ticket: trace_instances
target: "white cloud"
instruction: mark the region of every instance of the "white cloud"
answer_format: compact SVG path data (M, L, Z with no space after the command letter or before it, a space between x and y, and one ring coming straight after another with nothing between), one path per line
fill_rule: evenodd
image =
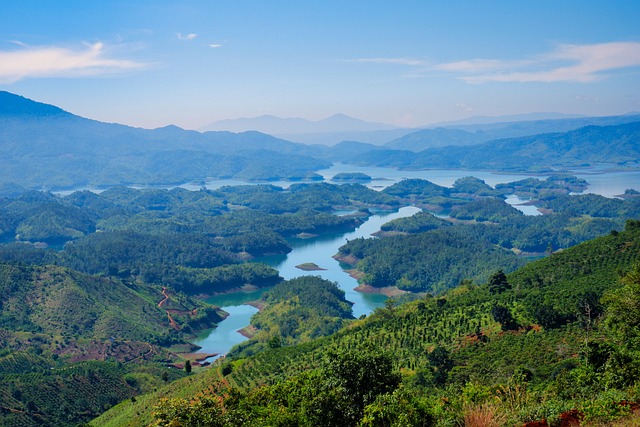
M587 83L605 79L613 71L640 66L640 42L610 42L584 45L570 44L559 45L550 52L524 58L508 59L498 59L476 58L444 63L431 63L423 59L402 57L398 58L379 57L353 59L346 62L406 65L415 70L404 77L423 77L437 71L457 75L463 80L469 83L500 82L574 82Z
M222 44L209 44L208 46L211 48L218 48L222 47Z
M516 61L508 61L477 59L437 65L437 69L468 74L460 78L470 83L499 82L575 82L586 83L601 80L607 77L608 72L633 67L640 67L640 42L611 42L607 43L584 45L575 45L571 44L559 45L554 51L528 59Z
M515 63L508 63L504 61L484 59L473 59L471 60L466 60L455 62L439 64L433 67L437 69L445 71L470 73L499 70L519 65Z
M421 59L409 58L392 58L379 57L375 58L362 58L346 60L346 62L370 63L389 64L393 64L413 66L423 66L427 65L427 62Z
M470 112L475 110L475 108L466 104L467 103L459 102L457 104L456 102L456 107L460 110L466 112Z
M96 43L79 50L74 50L67 48L50 46L26 47L20 50L0 51L0 81L6 83L12 83L25 78L44 77L70 77L84 75L101 75L112 74L142 68L149 65L135 61L109 58L103 43Z
M192 40L196 38L197 36L197 34L193 33L186 34L178 33L177 34L177 38L180 40Z

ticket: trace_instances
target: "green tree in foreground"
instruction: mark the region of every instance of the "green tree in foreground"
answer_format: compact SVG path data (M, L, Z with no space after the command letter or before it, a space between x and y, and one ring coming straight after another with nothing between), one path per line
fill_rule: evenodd
M155 407L153 427L246 426L292 426L355 427L359 425L387 425L420 426L417 420L423 420L423 407L413 405L413 398L405 394L395 394L402 378L393 367L392 360L387 354L372 350L348 351L338 351L329 353L319 369L305 372L280 383L255 389L245 394L234 390L234 398L217 399L207 396L199 397L190 402L184 399L164 399ZM383 420L389 420L392 424L378 423ZM367 422L362 418L367 414Z
M222 417L222 409L217 399L210 397L204 397L192 403L185 399L164 399L157 405L154 413L155 421L152 427L223 427L228 425Z
M503 270L499 270L490 277L488 282L488 286L490 293L495 294L501 293L511 288L511 287Z

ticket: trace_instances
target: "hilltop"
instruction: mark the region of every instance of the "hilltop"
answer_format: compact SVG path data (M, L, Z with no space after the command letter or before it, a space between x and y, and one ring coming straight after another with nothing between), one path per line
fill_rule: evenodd
M310 148L257 132L232 133L228 132L198 132L185 130L172 126L151 130L101 122L80 117L53 106L35 102L4 91L0 99L0 148L4 154L0 160L0 183L13 183L32 188L48 188L90 185L147 184L181 183L208 178L237 178L251 180L296 179L313 177L312 172L330 165L327 161L309 157Z
M0 148L4 154L0 161L0 184L21 186L36 189L86 186L141 185L170 185L230 178L248 181L271 181L275 180L306 181L323 180L315 171L330 167L333 162L410 169L441 168L468 168L523 172L543 172L558 168L576 168L603 163L616 167L636 167L638 115L523 122L427 129L412 133L380 124L362 122L343 115L336 115L316 124L322 129L335 129L318 133L278 133L278 137L255 131L232 132L224 131L195 132L171 126L150 130L82 118L52 105L43 104L3 91L0 95ZM296 143L283 139L293 135L321 138L330 137L335 147ZM277 125L299 127L297 118ZM265 117L260 120L271 123L273 118Z

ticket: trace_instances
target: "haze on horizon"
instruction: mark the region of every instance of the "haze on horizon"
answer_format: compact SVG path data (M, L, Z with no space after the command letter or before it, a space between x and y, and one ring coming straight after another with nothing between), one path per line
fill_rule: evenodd
M178 2L165 0L84 2L65 0L54 2L25 1L4 3L0 23L0 89L58 106L72 113L97 120L150 128L173 124L195 130L215 121L265 115L318 120L340 113L368 121L411 127L481 115L492 116L547 112L589 115L617 115L640 110L640 3L634 0L607 1L479 1L441 2L410 0L404 2L370 1L301 3L291 0L272 2L195 0Z

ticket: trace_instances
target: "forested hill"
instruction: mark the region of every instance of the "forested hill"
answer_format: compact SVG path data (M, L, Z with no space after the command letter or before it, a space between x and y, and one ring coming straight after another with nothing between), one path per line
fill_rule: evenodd
M162 363L172 359L167 347L179 344L188 350L191 329L211 327L224 318L225 313L205 304L156 286L144 285L109 277L90 276L70 269L51 265L0 264L0 425L14 427L78 425L91 419L116 403L152 389L182 375L177 369L169 373Z
M174 126L149 130L85 119L50 105L35 102L7 92L0 92L0 150L4 153L0 160L0 183L13 183L29 187L55 187L88 185L151 184L180 183L212 177L268 180L282 178L287 179L311 177L313 171L329 166L330 162L309 157L314 150L306 145L292 143L272 136L256 132L233 133L229 132L198 132L184 130Z
M640 121L640 115L636 114L618 116L588 117L535 120L526 121L502 122L483 124L464 124L460 125L452 124L441 127L422 129L402 136L385 144L387 148L419 152L426 149L454 145L473 145L504 138L514 138L542 134L567 132L587 126L609 126Z
M437 141L437 147L415 153L415 144L390 144L387 148L356 142L338 144L335 148L298 144L258 132L195 132L171 126L150 130L82 118L54 106L36 102L7 92L0 92L0 181L1 186L18 185L30 188L48 188L142 184L179 184L187 182L203 182L209 178L232 178L250 181L289 180L323 180L315 171L331 166L332 160L344 163L413 169L436 168L457 168L536 172L606 163L618 166L637 166L639 122L606 126L588 126L568 131L513 138L485 141L491 131L471 133L461 129L427 130ZM550 127L534 122L526 122L502 130L494 135L513 136L525 132L538 133ZM596 123L616 123L633 118L593 118ZM452 146L467 143L469 139L476 144L470 147Z
M359 164L413 169L428 168L451 168L488 169L506 171L549 171L553 168L573 168L605 163L621 166L637 166L640 155L640 121L612 126L588 126L567 132L542 134L517 138L500 139L472 146L451 146L424 150L418 153L399 150L374 150L361 154L357 160Z
M206 373L176 382L153 394L139 397L136 402L124 402L91 423L96 426L151 425L194 425L208 419L213 426L261 426L282 425L329 426L436 426L461 425L481 418L487 425L521 425L532 420L555 425L568 418L601 425L629 413L631 402L638 398L640 319L640 221L629 219L624 230L579 245L530 264L508 276L499 271L480 287L466 283L438 297L428 296L397 306L393 302L331 336L301 345L273 348L243 359L230 358Z

